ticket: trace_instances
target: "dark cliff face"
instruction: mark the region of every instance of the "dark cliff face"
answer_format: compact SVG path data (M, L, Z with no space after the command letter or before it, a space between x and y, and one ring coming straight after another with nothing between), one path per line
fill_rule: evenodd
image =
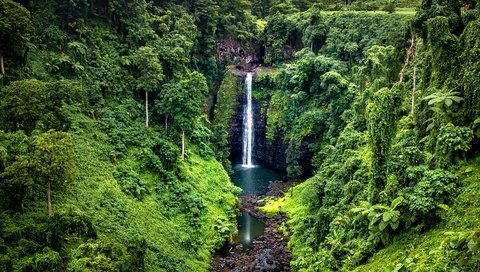
M287 168L286 159L286 150L288 145L284 142L282 130L278 129L275 132L274 140L270 141L266 138L267 126L267 111L269 104L269 100L263 100L261 101L254 101L255 130L254 149L254 156L257 161L274 169L283 172Z
M299 155L298 162L301 167L302 171L302 175L301 177L306 179L313 176L313 167L312 165L313 153L310 149L309 146L315 142L315 139L312 137L306 137L302 142L299 149Z
M266 139L267 111L269 103L268 99L259 101L253 100L254 126L255 130L254 137L254 142L253 159L255 163L259 163L279 171L284 172L286 168L286 149L288 145L283 141L283 134L281 130L277 130L274 138L271 142ZM238 106L234 109L235 113L230 123L229 135L230 159L233 160L242 156L243 142L243 117L246 101L246 96L243 91L237 96Z

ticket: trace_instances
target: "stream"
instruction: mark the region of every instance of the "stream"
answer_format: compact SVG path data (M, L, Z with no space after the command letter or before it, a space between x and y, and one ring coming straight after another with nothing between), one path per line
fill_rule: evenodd
M280 196L288 186L288 184L280 181L282 175L264 166L256 165L253 167L246 167L241 164L234 164L231 180L237 186L243 189L243 191L239 198L241 214L237 217L238 231L237 235L218 252L214 258L212 265L212 271L217 272L228 272L279 271L290 271L289 263L291 258L287 245L289 239L277 230L285 222L286 218L280 214L272 218L267 217L257 210L258 206L258 201L268 195Z
M266 167L259 165L252 167L244 167L240 164L238 164L233 167L234 172L231 176L232 182L243 190L241 195L256 196L264 195L267 193L269 184L274 181L278 180L282 177L278 173ZM238 234L234 241L242 244L244 249L250 249L252 241L263 234L265 226L264 222L257 219L246 212L243 212L242 215L237 218L238 228Z

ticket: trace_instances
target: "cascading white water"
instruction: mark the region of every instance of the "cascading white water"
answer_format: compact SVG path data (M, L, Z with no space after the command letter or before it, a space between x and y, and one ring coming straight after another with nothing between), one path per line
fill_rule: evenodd
M255 167L252 163L253 140L254 134L253 114L252 103L252 73L248 72L245 81L247 96L247 103L244 109L243 120L243 155L242 153L243 162L242 167Z

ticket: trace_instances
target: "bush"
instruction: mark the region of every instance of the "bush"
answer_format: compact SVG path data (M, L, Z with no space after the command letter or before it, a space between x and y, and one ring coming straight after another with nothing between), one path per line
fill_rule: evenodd
M126 169L118 169L114 174L115 178L121 187L123 192L129 195L134 197L139 200L142 200L144 196L150 193L148 186L141 180L139 176L135 171Z
M473 130L467 127L462 127L456 126L449 122L448 124L440 128L439 133L436 144L436 155L435 159L437 166L443 167L447 167L451 165L455 159L460 158L464 159L463 155L471 148L470 143L474 137Z
M450 236L448 240L449 242L449 247L454 249L460 252L460 256L458 264L461 268L466 270L473 271L478 271L480 268L480 261L479 263L480 255L480 228L476 228L474 231L445 233Z
M68 271L144 271L143 262L144 254L146 245L144 240L136 241L132 241L129 247L114 241L104 241L99 240L95 241L89 242L82 244L72 251L68 265ZM141 243L141 247L136 245Z
M395 12L395 8L396 8L394 3L393 2L389 2L389 3L385 5L382 9L384 11L388 13L392 13Z
M441 169L428 170L428 168L424 166L420 166L416 167L411 167L407 169L407 175L411 181L411 185L399 191L399 195L404 196L408 212L404 213L408 215L407 224L417 221L433 223L428 220L437 218L436 210L444 205L450 204L451 200L455 197L457 186L457 179L455 175L448 171Z

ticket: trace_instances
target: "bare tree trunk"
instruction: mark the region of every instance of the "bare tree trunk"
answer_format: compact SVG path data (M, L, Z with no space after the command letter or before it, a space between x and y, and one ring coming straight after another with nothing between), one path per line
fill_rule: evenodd
M149 126L149 120L148 105L148 93L146 90L145 93L146 100L145 100L146 116L146 128L150 127Z
M165 129L167 132L168 128L168 116L166 116L165 119Z
M0 66L1 74L5 74L4 65L4 61L2 52L0 52Z
M410 42L411 40L411 44L407 52L405 61L401 71L400 72L400 77L399 81L402 82L403 82L404 78L404 74L408 65L410 61L410 57L411 57L414 50L415 44L415 40L413 32L412 31Z
M184 160L185 154L185 136L184 129L182 129L182 148L181 159Z
M416 43L413 49L413 86L412 93L411 110L411 114L414 119L415 109L415 104L416 86L416 71L417 66L416 62L417 50L417 45Z
M49 216L52 216L52 211L51 194L51 185L50 181L48 181L47 186L47 204L48 212Z
M413 80L412 78L413 84L411 100L411 113L412 117L414 117L415 111L415 106L416 84L416 57L418 41L417 40L412 31L410 42L411 40L411 44L407 52L405 61L401 71L400 72L400 77L399 82L403 82L406 69L410 63L410 59L412 59L413 65Z

